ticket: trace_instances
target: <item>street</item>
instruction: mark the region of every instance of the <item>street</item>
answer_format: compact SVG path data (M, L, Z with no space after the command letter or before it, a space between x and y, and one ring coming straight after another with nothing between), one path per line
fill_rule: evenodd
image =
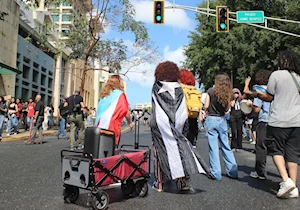
M280 178L274 165L269 156L267 165L268 173L267 180L263 181L250 178L249 174L253 169L255 161L255 156L251 151L254 147L245 140L243 145L246 149L235 154L239 167L239 179L235 180L225 177L220 181L211 180L202 175L192 175L192 184L195 190L194 194L177 194L175 184L171 182L166 184L166 192L159 193L154 191L149 187L149 191L148 196L141 198L137 197L124 200L121 190L119 186L115 186L107 191L110 196L109 210L132 210L136 209L151 210L155 209L162 210L179 210L183 209L188 210L204 209L223 210L283 209L299 209L300 203L299 199L291 199L285 200L276 198L276 193L279 187ZM63 186L61 179L61 173L60 150L69 148L69 142L64 139L58 139L54 136L47 136L44 140L44 144L27 146L21 141L1 142L0 149L1 176L0 181L0 209L7 210L75 210L80 210L89 209L86 205L87 195L87 191L80 190L80 197L76 204L65 204L62 196ZM208 164L208 146L203 132L198 135L197 149ZM149 127L141 126L140 137L140 144L151 146L151 136ZM122 134L121 144L133 144L134 140L134 135L133 131L129 131ZM153 182L153 172L149 184L151 186Z

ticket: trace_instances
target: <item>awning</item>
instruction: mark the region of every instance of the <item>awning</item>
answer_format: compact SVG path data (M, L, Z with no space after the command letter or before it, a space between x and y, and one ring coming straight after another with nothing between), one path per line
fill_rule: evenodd
M16 74L20 74L23 72L19 70L11 67L7 65L0 62L0 75L9 75Z

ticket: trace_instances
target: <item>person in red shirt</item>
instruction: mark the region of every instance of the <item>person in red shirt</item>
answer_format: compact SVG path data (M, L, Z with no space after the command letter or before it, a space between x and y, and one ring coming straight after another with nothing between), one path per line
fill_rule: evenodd
M27 123L28 123L30 128L31 128L32 120L34 116L35 104L32 99L31 97L29 100L29 102L27 108L27 114L28 112L27 117Z
M18 109L18 112L16 114L18 121L17 129L17 133L19 133L20 123L20 119L22 118L22 114L23 106L20 99L18 98L17 97L16 101Z

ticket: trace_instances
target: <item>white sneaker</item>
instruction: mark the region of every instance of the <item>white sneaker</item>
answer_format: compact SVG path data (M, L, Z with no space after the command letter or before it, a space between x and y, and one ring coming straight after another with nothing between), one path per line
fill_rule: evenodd
M249 143L252 145L255 145L256 143L257 142L253 141Z
M288 198L298 198L299 196L299 191L297 187L295 188L289 193Z
M7 134L7 136L10 136L10 134Z
M296 188L295 184L289 177L287 180L280 183L280 189L278 190L277 197L281 198L284 197L285 197L292 191Z
M259 176L255 170L254 172L252 172L250 173L250 177L253 178L257 179L257 178L261 180L265 180L267 178L264 176Z
M249 143L250 142L254 141L251 139L253 138L249 139Z

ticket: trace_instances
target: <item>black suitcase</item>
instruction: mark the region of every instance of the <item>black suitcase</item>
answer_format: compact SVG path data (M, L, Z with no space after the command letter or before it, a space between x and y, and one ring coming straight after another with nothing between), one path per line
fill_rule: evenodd
M111 156L113 156L115 151L115 136L114 132L109 130L103 129L96 127L89 127L85 129L84 149L84 153L93 155L93 158L103 158Z

